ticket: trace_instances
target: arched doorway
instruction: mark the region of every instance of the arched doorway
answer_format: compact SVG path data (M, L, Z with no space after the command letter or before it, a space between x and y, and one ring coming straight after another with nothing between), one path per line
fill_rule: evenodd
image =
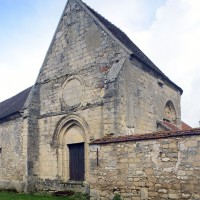
M58 176L64 181L83 181L87 179L88 175L88 155L87 157L88 147L87 130L88 130L87 126L83 119L81 119L74 115L66 118L63 118L58 124L57 128L56 128L53 140L53 144L57 150L58 172Z

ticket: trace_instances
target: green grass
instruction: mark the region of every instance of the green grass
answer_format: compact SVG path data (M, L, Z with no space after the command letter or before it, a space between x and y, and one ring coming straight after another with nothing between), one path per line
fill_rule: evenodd
M80 194L76 194L72 196L66 197L57 197L49 195L43 194L30 194L32 195L25 194L21 194L9 192L0 192L0 200L87 200L88 198L84 195Z

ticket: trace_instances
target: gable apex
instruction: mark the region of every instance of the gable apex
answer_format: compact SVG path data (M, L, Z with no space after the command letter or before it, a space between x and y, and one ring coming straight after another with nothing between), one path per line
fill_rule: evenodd
M109 34L112 39L116 42L126 51L130 54L130 58L136 58L152 70L157 74L170 83L182 94L183 92L183 90L166 76L147 56L139 49L125 33L109 21L90 7L87 4L80 0L75 0L78 4L82 6L82 7L98 24L100 26Z
M87 5L87 4L80 0L75 0L78 4L79 2L79 6L80 4L88 14L97 22L100 27L104 29L104 31L106 31L113 40L114 38L115 42L116 42L121 46L130 54L133 52L129 50L121 41L116 38L113 34L99 18L100 17L104 18L102 16L93 9Z
M59 27L64 17L67 13L69 11L72 9L74 3L77 3L104 31L120 46L130 55L130 59L134 58L144 64L144 66L145 66L153 71L160 77L164 80L165 80L176 88L182 95L183 91L183 90L166 76L146 55L137 47L125 33L101 15L94 10L81 0L68 0L62 14L55 32L52 39L51 43L47 52L41 68L40 71L41 72L45 64L50 51L51 51L53 45L56 38L57 34L59 31Z
M42 65L39 71L39 73L37 77L36 82L38 82L40 75L40 74L43 69L43 67L44 67L50 51L51 51L53 45L57 34L59 29L59 27L66 12L67 8L69 4L72 0L68 0L64 8L58 23L58 25L57 25L54 33L49 46L44 58Z

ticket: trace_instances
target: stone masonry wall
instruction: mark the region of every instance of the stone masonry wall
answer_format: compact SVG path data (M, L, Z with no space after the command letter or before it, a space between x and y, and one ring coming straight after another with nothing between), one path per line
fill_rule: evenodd
M28 109L24 109L24 115L25 121L27 125L27 130L26 130L28 135L27 146L27 185L26 192L31 192L35 191L35 183L38 177L39 169L38 170L39 152L39 138L38 119L40 106L39 99L40 99L39 94L39 84L35 84L32 89L26 102L25 108L26 106L27 108Z
M43 65L41 69L36 83L39 87L40 109L38 124L38 135L39 139L38 144L38 159L34 164L40 170L37 172L39 179L59 180L63 178L58 172L58 162L59 150L52 146L52 143L56 128L61 119L74 115L83 120L87 126L85 131L87 139L86 146L90 140L101 138L105 135L112 133L118 132L115 128L115 121L114 117L115 113L114 107L115 99L115 93L112 93L112 87L109 87L106 83L108 71L116 61L123 59L129 55L103 30L81 6L75 0L69 0L64 15L59 24L54 38L50 47Z
M124 200L146 200L177 199L200 200L200 136L189 136L185 137L151 140L114 143L90 146L90 172L91 200L104 199L112 199L114 193L119 193ZM97 161L97 148L98 150L98 164Z
M40 91L40 112L41 118L52 116L82 112L90 128L92 137L98 138L102 137L102 133L107 134L118 132L114 130L114 102L115 94L111 92L105 83L107 79L107 74L109 70L116 61L128 56L128 55L86 12L76 1L70 0L64 13L64 17L62 18L41 70L36 84L41 84ZM75 79L79 81L78 85L72 85L70 90L66 83ZM83 110L95 110L96 114L92 116L89 116L88 112Z
M149 70L142 64L135 60L130 61L126 61L119 75L116 88L117 88L118 94L116 108L116 115L115 115L119 131L119 135L138 133L144 133L153 132L157 131L157 126L156 122L159 120L163 121L164 115L164 109L166 104L170 99L173 103L176 111L177 118L176 120L179 127L181 120L181 115L180 100L181 94L176 88L165 81L160 79L160 77L150 70ZM161 80L164 85L161 86L158 84Z
M52 146L53 139L55 130L58 123L61 119L65 117L65 115L60 115L58 116L54 116L42 119L39 120L40 137L39 146L39 163L38 161L39 170L38 174L41 179L57 179L59 174L58 173L58 153L55 147ZM95 114L100 112L100 108L92 108L89 113L88 110L83 110L79 116L79 112L75 114L78 116L86 117L85 116L93 118L93 120L90 124L94 126L96 128L95 130L99 128L100 130L100 124L94 122L100 121L101 116L98 116L98 114ZM92 137L91 135L91 139L92 138L97 137L99 136L94 134L94 136Z
M23 191L25 190L26 182L26 150L27 136L23 129L23 119L21 118L16 118L18 119L7 121L9 122L4 122L0 127L0 139L1 137L0 144L1 151L0 154L0 189L13 189L19 191Z
M89 142L107 135L118 134L126 134L127 128L131 128L126 122L133 118L133 127L137 124L136 130L141 132L153 130L152 125L157 117L152 118L160 108L156 110L156 102L153 102L155 94L151 94L151 98L147 97L150 94L149 89L154 89L155 77L147 73L136 67L133 67L129 60L130 55L93 19L84 7L79 1L69 0L55 34L41 69L35 85L35 95L33 99L34 103L29 109L34 115L30 116L28 129L29 131L29 143L32 149L28 155L28 164L29 182L30 188L34 188L34 183L38 180L42 182L46 180L64 181L68 181L68 158L64 149L68 150L66 144L55 145L53 140L58 126L61 121L71 116L84 122L84 126L78 124L85 134L84 142L85 146L85 179L89 178L88 161L88 150ZM134 95L140 90L137 81L131 80L135 78L140 78L139 82L143 87L140 102L137 102L137 96ZM121 68L127 68L122 74L119 79L116 78ZM131 98L127 97L129 93L123 92L127 89L132 92ZM132 77L125 82L129 70ZM150 114L148 110L148 104L152 104ZM131 109L139 109L131 113ZM67 127L63 135L67 134ZM139 112L144 108L145 112ZM144 83L142 83L144 76L145 78ZM133 97L133 102L130 101Z

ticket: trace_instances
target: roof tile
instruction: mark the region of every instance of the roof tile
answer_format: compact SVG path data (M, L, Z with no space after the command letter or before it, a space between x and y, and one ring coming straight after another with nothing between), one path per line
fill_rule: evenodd
M186 123L182 121L182 130L187 130L193 128L187 124Z
M22 109L27 98L29 94L32 87L30 87L25 90L10 98L0 103L0 119L2 119L6 117L10 116L18 112Z
M176 137L191 136L200 135L200 128L197 128L193 129L184 130L172 131L166 131L150 133L142 134L138 134L126 136L112 137L107 137L93 141L91 144L100 144L117 143L121 142L134 141L149 140L162 139Z

